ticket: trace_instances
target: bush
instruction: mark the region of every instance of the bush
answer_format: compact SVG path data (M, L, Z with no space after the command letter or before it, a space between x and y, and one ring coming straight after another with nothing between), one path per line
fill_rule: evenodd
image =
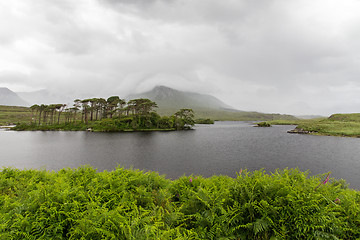
M267 122L259 122L261 123L257 123L257 127L271 127L271 124Z
M356 239L360 237L360 193L347 187L346 181L330 179L328 183L325 175L309 177L307 172L301 172L297 169L287 169L268 174L263 171L241 171L235 179L225 176L214 176L210 178L204 178L200 176L185 176L173 181L164 178L156 173L120 168L110 172L98 172L90 167L82 167L75 169L63 169L57 172L4 168L0 173L0 239Z
M195 122L195 124L214 124L214 120L208 119L196 119Z

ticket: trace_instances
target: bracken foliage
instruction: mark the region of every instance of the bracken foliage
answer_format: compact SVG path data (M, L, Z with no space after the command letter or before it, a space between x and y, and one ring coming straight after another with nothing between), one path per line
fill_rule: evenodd
M214 176L210 178L204 178L200 176L184 176L176 180L169 180L155 173L121 168L108 172L98 172L93 168L84 166L76 169L63 169L57 172L42 170L21 170L10 168L3 168L0 173L0 239L356 239L360 238L360 193L347 187L345 181L332 179L323 181L327 174L309 177L307 172L302 172L297 169L287 169L268 174L264 171L241 171L236 178L225 176Z

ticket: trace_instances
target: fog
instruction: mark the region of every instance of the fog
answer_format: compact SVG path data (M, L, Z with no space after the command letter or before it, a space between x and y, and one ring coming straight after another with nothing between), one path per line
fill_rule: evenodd
M360 67L360 1L314 0L288 1L272 0L247 1L229 0L220 1L210 0L62 0L14 0L0 2L0 87L7 87L14 91L30 91L46 89L64 96L84 97L95 96L125 95L149 90L159 84L182 90L210 94L238 109L263 112L297 114L316 114L327 115L338 112L359 112Z

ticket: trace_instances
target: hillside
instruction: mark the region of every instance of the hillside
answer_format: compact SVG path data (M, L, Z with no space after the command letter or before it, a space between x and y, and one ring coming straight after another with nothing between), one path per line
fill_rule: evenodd
M348 114L335 114L331 115L328 119L329 121L333 121L350 122L356 122L360 123L360 113L352 113Z
M0 88L0 105L13 106L28 106L29 104L15 93L7 88Z
M154 101L158 104L159 108L166 109L170 109L189 108L189 106L192 108L199 108L222 109L233 108L218 99L210 95L179 91L168 87L162 86L156 86L153 90L146 92L129 96L128 99L143 98L148 98Z
M235 121L240 120L247 121L258 120L297 119L294 117L289 115L269 114L254 112L246 112L235 109L213 96L204 94L180 91L164 86L156 86L153 90L138 94L129 95L126 99L143 98L148 98L157 103L159 107L156 111L161 115L171 115L181 108L190 108L194 110L196 118L210 118L216 120L222 120Z

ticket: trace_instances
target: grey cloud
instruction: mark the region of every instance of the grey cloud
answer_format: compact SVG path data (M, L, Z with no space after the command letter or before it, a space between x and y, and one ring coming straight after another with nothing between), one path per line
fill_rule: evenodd
M61 0L53 1L39 0L27 2L13 0L20 3L19 14L14 11L6 11L8 2L0 3L0 55L0 75L6 70L24 72L26 68L29 74L10 78L15 82L75 93L79 95L104 94L126 94L132 91L147 90L157 84L169 85L180 89L211 93L226 100L230 104L241 109L265 111L281 111L294 110L307 112L309 104L314 114L321 109L333 109L331 105L337 105L330 99L336 99L344 105L348 98L344 95L356 97L354 88L348 87L338 90L343 86L360 86L359 74L360 34L359 30L360 20L355 18L335 24L327 15L320 19L313 12L312 1L294 1L266 0L259 1L213 0L97 0L81 1ZM346 28L338 27L340 23L345 24ZM7 19L12 24L5 25ZM265 104L262 98L268 99Z
M23 84L28 82L29 80L29 76L20 73L15 71L1 71L0 74L0 83L3 84L16 84L21 83Z
M131 5L145 6L153 4L158 1L156 0L99 0L99 1L107 3L111 5L132 4ZM165 3L165 0L164 1Z
M142 11L147 10L154 7L154 5L163 4L169 5L183 0L96 0L100 3L112 8L118 8L118 10L121 10L126 5L134 7Z
M133 14L141 18L152 19L167 22L172 22L186 24L234 24L240 21L247 21L255 18L267 9L272 6L275 1L273 0L247 1L235 1L231 0L227 1L207 0L199 0L195 1L187 0L98 0L100 3L121 13L128 11Z

